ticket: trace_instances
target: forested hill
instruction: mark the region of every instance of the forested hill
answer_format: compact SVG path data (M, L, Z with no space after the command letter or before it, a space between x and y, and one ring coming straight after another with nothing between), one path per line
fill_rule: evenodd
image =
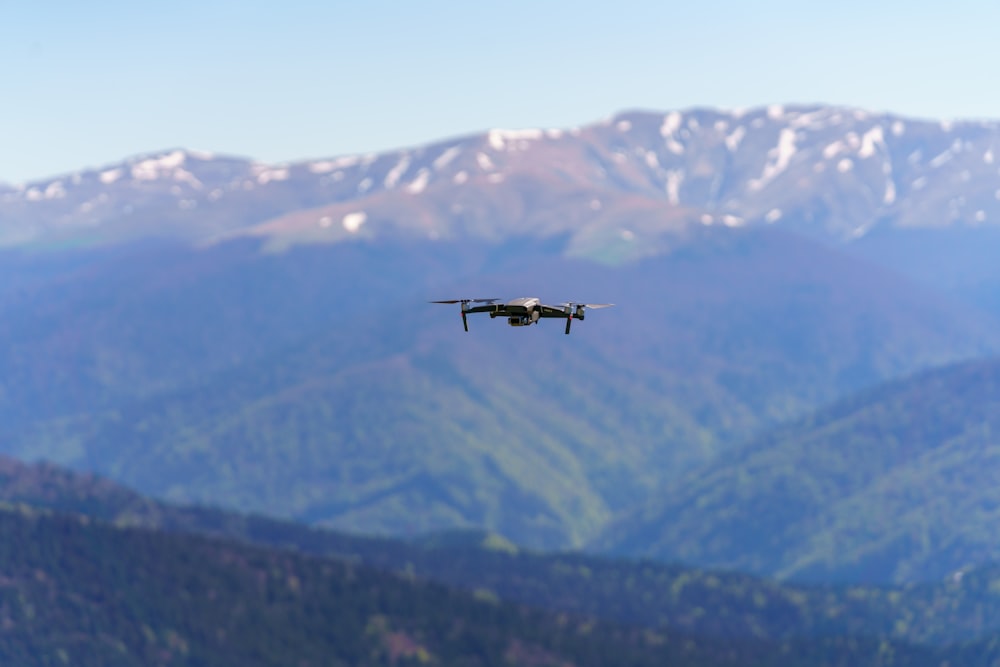
M587 665L784 666L826 666L871 664L913 667L939 665L948 654L939 650L848 638L777 643L748 640L698 639L673 633L637 630L570 616L546 614L352 564L202 537L114 527L84 518L0 510L0 657L6 664L102 666L212 665L216 667L283 665Z
M996 482L1000 475L1000 360L994 358L951 365L885 384L841 400L805 419L772 431L748 444L744 449L664 490L659 497L612 527L601 544L614 552L677 560L708 567L722 567L799 580L897 582L936 580L976 565L996 560L1000 554L1000 534L996 529L1000 496Z
M152 501L99 477L71 473L50 464L26 465L0 457L0 501L81 514L100 521L177 533L196 533L342 560L461 588L489 598L529 604L534 607L664 631L735 640L755 638L781 642L828 636L857 637L940 645L975 640L1000 632L1000 598L991 593L1000 585L1000 568L985 568L933 584L891 588L856 586L794 586L739 573L698 570L676 565L600 558L578 554L525 552L493 535L472 533L441 535L415 542L354 536L268 518L194 507L179 507Z

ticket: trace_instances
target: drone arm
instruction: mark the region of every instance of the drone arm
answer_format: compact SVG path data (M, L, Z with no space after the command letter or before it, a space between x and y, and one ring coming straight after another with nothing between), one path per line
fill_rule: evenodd
M482 313L487 312L492 313L501 311L503 308L503 306L496 304L490 304L488 305L469 307L464 308L464 313Z
M488 312L498 312L503 307L494 304L500 299L470 299L458 299L438 300L430 301L430 303L443 304L461 304L461 313L464 331L468 332L467 313ZM470 307L469 303L484 303L488 305Z
M540 318L565 318L567 314L566 308L546 305L539 306Z

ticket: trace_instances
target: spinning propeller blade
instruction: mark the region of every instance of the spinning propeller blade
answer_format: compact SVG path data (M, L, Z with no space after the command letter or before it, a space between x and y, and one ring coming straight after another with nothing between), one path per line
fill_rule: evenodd
M579 307L596 309L609 307L616 305L611 303L590 303L574 302L570 301L559 304L560 306L574 308Z
M499 299L493 298L488 299L478 298L470 298L466 299L461 299L439 300L430 301L430 303L445 304L461 304L461 314L463 323L463 327L466 332L469 331L467 319L467 305L471 303L483 303L492 304L500 300Z
M485 299L483 298L468 298L466 299L461 299L441 300L429 301L429 303L449 304L462 303L494 303L500 300L496 298Z

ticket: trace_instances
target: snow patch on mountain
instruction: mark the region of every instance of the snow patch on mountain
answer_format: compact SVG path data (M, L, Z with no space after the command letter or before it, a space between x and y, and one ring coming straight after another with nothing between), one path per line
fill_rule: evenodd
M318 161L307 164L307 168L311 173L320 174L328 173L336 169L335 163L332 161Z
M411 164L411 159L408 154L404 154L394 167L391 168L384 178L383 184L386 189L393 189L399 182L409 169Z
M783 128L780 132L777 146L768 152L769 160L766 164L760 177L749 182L747 187L751 191L759 191L785 170L796 152L796 145L797 133L794 129Z
M954 156L950 147L930 160L930 166L934 168L939 168L948 162L954 157Z
M479 167L484 171L489 171L495 168L493 163L489 156L484 153L480 152L476 154L476 160Z
M284 181L288 180L290 176L290 172L288 168L272 168L260 166L253 169L256 173L256 180L259 185L264 185L273 181ZM180 172L177 177L181 180L187 180L187 178L180 179ZM183 172L185 176L191 176L187 172ZM201 187L201 183L197 183L196 187Z
M895 181L895 177L891 160L887 157L886 161L883 162L881 170L885 178L885 187L882 201L884 205L889 206L895 204L897 197L897 190Z
M827 126L827 122L831 120L831 113L829 109L819 109L814 111L802 112L798 112L791 114L789 124L791 128L814 131L822 129ZM833 113L832 118L835 121L839 116Z
M828 160L847 150L847 147L844 141L838 139L825 146L822 150L823 157Z
M99 180L104 184L109 185L119 180L123 175L125 171L121 168L114 168L99 173Z
M885 150L885 145L882 126L875 126L863 134L861 141L861 145L858 154L859 158L866 159L872 157L875 153L877 149Z
M461 154L461 147L457 146L451 146L446 149L437 157L433 161L434 169L441 170L448 166L451 162Z
M184 164L186 157L186 152L177 150L160 157L146 159L136 163L131 166L131 177L137 180L155 180L159 178Z
M670 170L667 174L666 190L670 204L676 207L680 202L680 186L684 178L684 172L681 170Z
M498 151L509 150L527 150L531 142L541 139L546 135L542 129L523 129L519 130L501 129L490 129L487 134L487 139L489 144L493 149Z
M736 152L746 134L746 128L743 126L738 126L728 135L726 137L724 141L727 147L730 152Z
M668 150L673 154L680 155L684 153L684 146L676 139L675 135L680 128L683 120L683 115L679 112L674 112L667 114L664 118L660 128L660 134L664 139Z
M367 220L367 214L363 211L359 211L346 214L342 219L342 225L345 230L351 233L356 233Z
M66 190L62 182L57 180L49 184L44 191L44 199L60 199L66 197Z
M421 168L418 172L416 177L405 187L406 191L412 194L419 194L425 190L429 181L430 175L430 170L426 168Z

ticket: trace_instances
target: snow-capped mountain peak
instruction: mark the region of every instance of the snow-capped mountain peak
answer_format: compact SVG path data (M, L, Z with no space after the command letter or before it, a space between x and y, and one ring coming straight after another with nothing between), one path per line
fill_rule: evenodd
M380 154L354 155L274 165L178 148L134 157L119 163L0 190L0 244L59 241L78 236L98 243L158 234L198 240L237 235L280 236L299 241L329 241L356 235L415 234L430 237L533 235L569 234L584 245L643 242L689 225L783 225L840 242L849 242L880 226L905 227L989 224L1000 220L1000 123L919 120L849 108L817 105L774 105L752 109L718 110L627 111L583 128L495 130Z

